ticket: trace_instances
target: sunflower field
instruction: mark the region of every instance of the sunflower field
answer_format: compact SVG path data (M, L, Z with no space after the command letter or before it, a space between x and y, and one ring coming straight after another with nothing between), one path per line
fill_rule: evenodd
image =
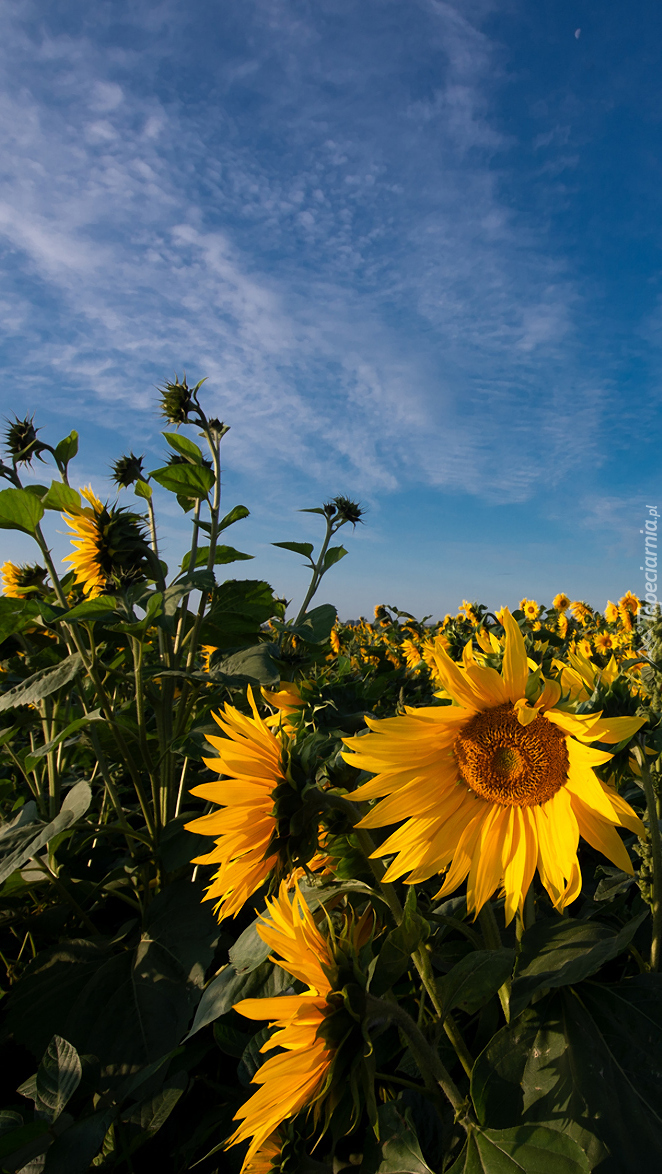
M319 542L276 542L306 564L310 579L296 616L263 579L229 577L228 566L252 558L226 541L250 511L242 504L221 507L221 445L228 427L205 414L198 385L176 378L159 392L169 456L150 473L132 452L114 462L110 500L75 485L76 431L50 446L29 417L8 424L1 470L0 527L5 532L0 603L0 927L2 1067L0 1170L27 1174L96 1171L220 1174L479 1174L634 1174L662 1152L662 619L630 593L599 611L559 593L548 607L526 598L512 611L464 601L458 613L433 624L388 604L349 624L317 596L323 578L348 551L334 538L361 523L361 506L343 495L309 510L319 522ZM172 495L191 522L189 550L175 569L161 559L153 488ZM11 530L34 538L34 563L11 561ZM56 567L48 540L65 521L71 553Z

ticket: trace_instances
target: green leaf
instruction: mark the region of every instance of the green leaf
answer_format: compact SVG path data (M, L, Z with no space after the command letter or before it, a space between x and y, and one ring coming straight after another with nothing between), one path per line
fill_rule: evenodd
M104 617L112 616L118 603L114 597L102 595L92 599L85 600L52 620L52 623L61 622L80 621L93 622Z
M62 482L53 480L46 494L42 499L42 504L44 509L62 512L71 512L81 508L81 500L80 495L77 491L66 485Z
M158 1092L144 1100L129 1113L122 1113L122 1121L139 1126L139 1132L129 1147L129 1153L133 1152L156 1134L168 1118L188 1086L188 1073L180 1071L170 1078Z
M34 830L38 833L29 839L23 838L23 842L16 848L10 839L1 841L4 852L0 861L0 884L29 859L37 854L54 836L77 822L87 810L91 802L92 794L88 783L80 780L67 794L58 815L46 825L34 824ZM16 821L13 826L17 831ZM7 847L14 850L7 851Z
M215 481L213 472L205 466L186 464L168 465L153 471L149 474L156 482L169 491L187 498L206 498Z
M260 998L273 997L281 994L291 986L292 979L283 969L263 960L259 965L250 971L239 974L232 965L226 965L205 989L197 1009L193 1024L186 1039L188 1039L210 1023L215 1021L228 1012L235 1003L245 998Z
M78 449L78 431L72 430L70 434L58 443L55 449L55 455L57 460L66 467L72 458L77 455Z
M80 729L85 728L89 723L103 719L101 710L97 709L70 723L49 743L37 747L32 753L27 755L23 762L24 770L29 773L33 770L38 761Z
M366 1174L433 1174L424 1159L409 1111L400 1101L391 1101L379 1106L377 1113L379 1133L379 1143L368 1134L366 1141L366 1149L360 1170Z
M51 1123L57 1119L76 1090L82 1077L82 1065L77 1051L69 1042L58 1035L54 1035L47 1048L36 1075L36 1091L35 1108L46 1113Z
M511 1014L514 1018L531 1000L536 991L545 988L554 988L577 983L595 973L606 962L616 957L628 947L636 931L649 914L646 910L616 933L607 926L597 921L562 918L543 919L535 923L523 934L510 1001Z
M471 1077L471 1093L480 1125L506 1129L519 1124L547 1123L574 1138L595 1167L608 1152L597 1136L599 1121L589 1113L584 1096L576 1083L574 1058L565 1035L560 998L554 995L530 1008L496 1034L475 1061Z
M0 644L10 636L22 631L25 627L30 626L41 611L41 604L35 600L27 598L16 599L0 595Z
M414 885L408 887L402 922L388 934L379 952L370 983L371 993L379 997L392 987L411 966L411 956L430 935L429 923L417 912L417 900Z
M17 530L33 535L44 513L44 507L38 498L22 489L8 488L0 492L0 528L4 529Z
M239 504L232 509L228 514L223 517L218 526L218 534L238 521L250 516L250 511L243 505Z
M257 642L261 631L261 626L274 615L277 606L270 585L264 581L240 580L229 580L214 589L209 610L201 628L201 642L221 649L242 647Z
M323 567L323 574L344 557L349 552L342 546L328 548L325 555Z
M151 486L147 482L142 479L138 479L133 485L133 491L136 496L146 500L150 500L153 493Z
M150 902L139 942L130 950L121 944L114 948L107 940L65 942L40 952L15 985L7 1002L7 1030L39 1056L54 1032L69 1040L76 1049L97 1055L102 1066L101 1089L114 1087L127 1075L148 1064L156 1063L178 1046L188 1027L202 992L205 972L211 961L220 930L209 906L201 904L204 888L188 878L172 882Z
M310 559L314 548L313 543L289 542L277 542L270 544L276 546L299 554Z
M662 1154L662 1070L659 1062L662 1051L662 976L653 973L638 975L611 986L589 982L574 990L562 992L563 1021L575 1080L596 1123L596 1131L608 1147L618 1174L639 1174L650 1166L651 1155Z
M82 659L79 654L75 653L55 667L40 670L0 697L0 713L19 705L33 704L45 697L50 695L66 685L75 677L82 667Z
M510 949L500 949L493 951L477 950L469 954L454 966L444 977L437 981L437 987L442 1004L444 1017L457 1007L471 1014L480 1009L498 990L511 975L515 959L515 951Z
M114 1110L104 1109L75 1122L56 1138L47 1153L47 1163L44 1168L44 1174L83 1174L91 1169L91 1163L100 1150L107 1132L114 1119Z
M214 565L222 565L231 563L235 561L246 560L252 559L254 556L240 552L228 545L218 545L215 551ZM206 565L208 559L210 546L204 546L197 549L196 554L195 566ZM190 563L190 558L191 552L189 551L184 556L181 566L184 573L188 570Z
M25 1149L30 1143L34 1142L48 1132L49 1126L47 1121L36 1121L5 1132L0 1137L0 1160L4 1160ZM36 1151L41 1154L46 1147L38 1147ZM18 1167L12 1163L11 1169L14 1170ZM25 1168L23 1160L19 1164Z
M203 454L199 446L185 436L178 433L168 433L164 432L162 434L171 448L179 454L185 457L196 464L202 465L203 459Z
M334 606L330 604L321 604L305 614L302 620L297 626L296 631L307 641L311 643L323 643L328 639L337 619L337 612Z
M325 511L319 507L312 508L307 508L301 509L297 512L305 512L322 515L322 516L326 517Z
M241 686L247 683L257 686L263 685L272 688L280 682L280 669L276 659L279 650L275 645L262 643L216 660L210 670L210 677L215 680L221 680L228 686Z
M472 1130L464 1150L447 1174L588 1174L591 1168L585 1155L573 1139L546 1126L524 1125L515 1128L503 1130Z

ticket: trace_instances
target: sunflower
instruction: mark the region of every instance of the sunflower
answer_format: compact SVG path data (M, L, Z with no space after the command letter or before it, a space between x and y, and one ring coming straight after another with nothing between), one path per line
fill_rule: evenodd
M337 629L333 628L330 634L330 644L333 652L336 656L340 654L341 648L339 635Z
M587 624L593 617L593 612L589 605L581 601L574 601L570 603L570 610L577 621L582 624Z
M564 613L570 605L570 600L568 596L563 593L559 593L554 598L552 602L553 608L560 613Z
M523 598L520 603L520 608L524 613L527 620L531 621L536 620L541 610L540 606L536 601Z
M619 601L619 609L622 609L628 612L632 615L636 615L638 613L640 606L639 600L629 590Z
M622 870L632 874L630 858L615 828L622 825L643 836L645 828L627 802L595 776L593 768L610 760L610 754L587 745L593 741L615 743L633 734L646 719L635 717L601 719L600 713L579 715L557 708L562 688L556 680L532 682L523 636L507 608L502 612L506 635L502 672L477 662L469 644L465 648L462 668L453 662L441 646L437 651L438 672L454 705L406 709L402 716L381 720L366 719L371 733L346 740L346 761L377 776L353 792L352 799L382 799L357 826L378 827L405 820L375 852L376 856L395 856L384 876L389 881L404 876L409 884L446 872L438 897L451 893L468 878L467 903L475 914L501 885L504 891L507 923L522 905L536 869L556 908L560 911L581 892L581 875L576 853L580 834Z
M27 564L17 565L7 560L0 569L2 592L5 597L21 599L43 587L47 573L46 569L34 564Z
M299 686L294 682L282 681L278 691L271 691L263 687L261 691L265 701L277 711L274 715L265 719L265 723L271 727L279 726L290 727L297 724L298 717L305 706ZM291 720L291 715L294 715L294 720Z
M80 507L62 515L73 532L69 535L76 552L61 561L72 564L76 582L91 599L122 585L127 585L144 577L145 561L150 552L145 541L142 517L117 506L104 505L89 487L80 491L89 504L89 508Z
M184 825L188 831L216 837L215 847L208 853L194 859L193 863L218 865L204 899L217 901L214 910L220 920L238 913L246 901L272 874L279 877L290 874L296 866L305 862L310 871L326 866L329 858L317 854L316 824L313 830L306 826L297 842L289 835L290 817L300 811L300 799L286 768L286 736L283 730L272 731L257 709L250 686L247 693L254 716L249 717L227 703L222 715L212 715L226 737L209 736L207 740L218 752L218 758L203 760L210 769L225 777L198 786L190 793L223 806Z
M243 1174L269 1174L280 1166L282 1143L279 1132L275 1131L266 1139L254 1153L251 1159L244 1162L242 1169Z
M285 1051L267 1060L254 1075L252 1083L262 1086L234 1115L241 1123L228 1141L229 1146L252 1138L242 1168L242 1174L246 1174L280 1124L310 1105L319 1118L320 1102L329 1089L334 1050L324 1039L325 1020L335 1009L326 1001L337 983L337 969L329 942L319 931L297 886L291 903L283 881L277 898L267 902L269 918L258 925L258 934L279 956L271 960L308 988L304 993L271 998L242 1000L233 1008L250 1019L270 1019L276 1030L262 1047L263 1052L279 1047Z
M567 616L563 613L559 613L557 623L557 629L560 636L565 640L568 630L569 623Z
M612 624L617 622L619 614L618 606L609 600L605 608L604 617L607 623Z
M406 638L401 645L401 650L404 656L407 668L411 670L415 669L422 664L422 658L420 650L410 638Z
M603 632L597 634L594 638L594 645L596 652L604 655L616 646L612 636L608 633Z

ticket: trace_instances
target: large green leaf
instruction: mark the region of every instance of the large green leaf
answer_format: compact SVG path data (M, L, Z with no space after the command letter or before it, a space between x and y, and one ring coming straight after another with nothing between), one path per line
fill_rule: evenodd
M651 1158L662 1153L662 975L642 974L612 986L586 982L577 989L562 992L564 1026L576 1081L592 1115L596 1118L600 1135L611 1151L613 1162L605 1167L605 1174L637 1174L650 1167Z
M278 654L277 645L262 643L215 660L210 671L210 676L214 679L222 680L225 684L239 686L248 683L258 686L263 685L272 688L280 681L280 668L275 658Z
M44 513L44 508L39 498L23 489L9 488L0 492L0 528L5 529L17 530L33 535Z
M162 434L171 448L179 454L184 456L195 464L202 465L203 457L202 451L198 445L185 436L178 433L168 433L164 432Z
M69 512L77 510L81 508L81 498L79 493L74 489L66 485L61 481L53 480L45 496L41 499L44 509L62 512Z
M91 1168L91 1163L101 1148L105 1136L115 1116L114 1110L102 1109L71 1124L63 1133L58 1136L48 1150L43 1174L83 1174Z
M66 685L75 677L82 667L82 657L77 653L69 656L55 667L40 670L4 694L0 698L0 713L20 705L34 704L45 697L50 695Z
M110 596L104 595L91 599L84 600L59 616L53 622L85 621L90 622L113 615L117 605L116 599Z
M503 1130L472 1130L462 1153L447 1174L588 1174L591 1168L585 1155L579 1146L572 1138L545 1126L522 1125L515 1128Z
M292 979L283 969L265 961L249 972L238 974L233 965L227 965L208 985L205 989L197 1009L193 1024L187 1037L189 1038L210 1023L215 1021L228 1012L236 1002L245 998L264 998L280 995L291 986Z
M222 518L218 526L218 534L238 521L250 516L250 511L243 505L239 504L232 509L229 513Z
M69 435L59 442L55 449L55 455L58 461L66 466L69 462L78 453L78 431L72 430Z
M573 1055L566 1039L559 995L555 995L525 1010L519 1017L496 1034L475 1062L471 1077L472 1098L481 1125L499 1128L513 1127L518 1124L549 1123L575 1139L593 1165L597 1165L607 1152L596 1136L598 1125L589 1112L581 1091L575 1081Z
M304 542L276 542L271 545L297 553L309 559L311 557L314 547L312 543Z
M40 953L13 989L9 1000L5 1029L12 1032L16 1040L40 1055L54 1032L69 1040L78 1051L95 1054L102 1064L102 1084L107 1088L145 1065L155 1062L175 1048L186 1032L202 992L205 971L212 957L219 930L210 908L201 904L202 886L187 879L170 884L150 904L141 938L132 948L115 949L104 940L70 942Z
M0 596L0 644L10 636L16 633L23 631L25 627L30 625L40 613L41 607L40 603L35 600L25 597L18 599L4 596Z
M366 1148L361 1165L361 1174L433 1174L425 1161L408 1109L400 1101L391 1101L378 1107L379 1142L368 1134Z
M328 639L337 618L337 613L335 607L329 604L323 604L306 613L297 625L274 621L273 625L276 630L285 634L295 635L311 643L323 643Z
M92 794L88 782L80 781L67 793L59 813L51 822L44 826L40 824L29 825L37 834L27 838L10 852L0 857L0 884L29 859L37 854L53 837L74 824L85 814L91 802ZM6 839L0 842L0 854L5 845Z
M181 496L188 498L206 498L213 485L215 480L213 472L205 466L189 464L174 464L152 471L149 476L167 490Z
M201 641L221 649L237 648L256 641L262 625L274 615L277 606L270 585L264 581L242 580L229 580L214 589L209 610L201 628Z
M492 951L475 950L459 961L444 977L437 981L437 988L441 999L444 1016L448 1014L456 1007L473 1014L488 1001L511 975L515 959L515 952L509 948Z
M535 923L523 935L510 1002L512 1016L516 1016L530 1001L538 990L574 984L597 972L604 963L617 956L627 948L639 926L648 915L647 909L617 932L599 921L562 918L543 919Z

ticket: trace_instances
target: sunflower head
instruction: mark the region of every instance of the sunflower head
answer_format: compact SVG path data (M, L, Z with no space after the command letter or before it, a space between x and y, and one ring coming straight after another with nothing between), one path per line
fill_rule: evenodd
M47 574L47 570L35 564L16 565L7 560L0 569L3 596L10 598L22 598L27 595L36 593L43 588Z
M604 617L607 623L614 624L618 621L619 615L619 610L617 605L610 601L608 601L605 608Z
M201 384L197 384L194 388L189 388L185 372L181 382L176 374L174 382L166 382L163 388L158 388L161 399L161 415L170 423L176 425L189 423L189 413L198 412L196 401L196 393Z
M139 457L132 453L122 456L110 466L112 470L111 475L113 481L121 488L127 488L139 480L144 480L143 463L143 456Z
M80 491L90 506L62 516L70 527L70 535L75 552L62 560L70 563L75 573L75 579L87 596L94 597L104 593L110 593L144 579L151 552L146 541L144 519L139 515L123 508L102 503L88 487Z
M34 425L34 417L26 417L22 419L15 417L14 422L8 422L8 426L5 432L5 449L15 464L30 464L34 456L42 460L41 454L47 446L41 443L37 437L38 430Z
M570 598L564 593L559 593L553 598L552 605L555 610L560 613L564 613L570 605Z
M383 721L368 718L369 735L347 740L347 762L376 776L350 796L359 800L380 800L363 818L358 826L379 827L405 820L374 853L393 858L383 878L415 883L440 872L445 878L438 896L447 896L467 880L467 906L477 913L494 892L503 889L508 922L521 906L537 869L552 902L559 911L579 895L582 880L576 852L580 835L623 870L632 873L631 861L615 829L620 825L641 834L643 826L629 805L595 776L594 768L610 760L611 754L591 747L590 742L617 743L632 736L646 718L626 715L602 719L601 713L576 714L561 701L562 689L557 679L545 679L537 666L532 672L521 630L506 608L501 613L505 634L501 671L474 653L470 642L464 647L461 665L455 663L441 646L435 646L436 673L453 705L422 709L406 707L403 715Z
M349 522L355 527L366 511L360 505L343 495L339 495L323 505L323 511L327 518L332 521L337 525L342 525Z
M626 611L630 613L633 616L637 614L640 608L640 600L629 591L619 600L619 610Z
M569 606L572 613L577 622L583 625L589 624L593 617L593 612L590 606L586 603L582 601L572 601Z
M525 598L520 601L520 610L522 610L527 620L534 621L538 618L541 610L540 606L536 601Z

